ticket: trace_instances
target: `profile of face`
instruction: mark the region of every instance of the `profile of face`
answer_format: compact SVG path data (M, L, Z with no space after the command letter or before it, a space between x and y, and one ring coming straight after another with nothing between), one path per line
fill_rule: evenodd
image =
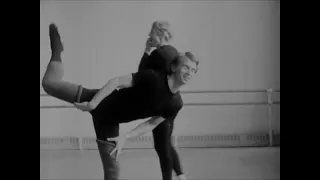
M159 35L159 33L156 29L152 28L149 34L149 39L151 47L156 47L160 46L161 42Z
M197 63L188 58L188 57L185 56L181 58L179 65L175 68L174 67L173 71L175 75L175 76L179 83L183 84L183 85L188 83L196 73L197 71Z

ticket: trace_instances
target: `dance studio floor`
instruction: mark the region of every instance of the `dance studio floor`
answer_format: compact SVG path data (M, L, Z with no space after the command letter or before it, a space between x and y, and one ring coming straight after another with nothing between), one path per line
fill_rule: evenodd
M182 166L186 173L189 180L280 180L280 147L263 147L261 148L187 148L185 149L179 148L178 152L181 158ZM40 179L55 180L103 180L102 166L99 157L98 151L94 150L78 151L70 150L40 151ZM154 149L133 149L129 150L124 150L120 158L120 180L161 180L161 175L158 158Z

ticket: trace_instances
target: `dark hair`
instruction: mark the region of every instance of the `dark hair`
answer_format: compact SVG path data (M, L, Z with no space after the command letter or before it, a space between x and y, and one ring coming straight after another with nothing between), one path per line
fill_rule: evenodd
M171 62L168 73L170 75L174 73L172 70L172 67L177 67L181 62L184 58L187 58L196 63L197 67L198 67L199 61L200 60L196 59L192 52L188 51L189 52L181 53ZM197 68L196 72L197 72L198 68Z

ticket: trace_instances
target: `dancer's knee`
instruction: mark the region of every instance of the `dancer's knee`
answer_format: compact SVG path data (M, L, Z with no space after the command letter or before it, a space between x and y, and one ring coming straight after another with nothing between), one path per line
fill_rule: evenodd
M57 93L57 88L60 87L61 81L55 80L51 78L49 78L45 76L42 80L42 86L44 91L48 94L52 96L55 96Z
M170 149L172 145L171 141L171 137L159 137L159 135L155 136L154 137L154 147L157 151L157 149L161 150L166 149Z
M160 159L164 161L167 161L171 159L171 153L169 147L159 147L155 148L155 149Z
M44 76L42 80L42 86L44 91L48 94L50 94L53 86L54 86L54 83L52 79L51 81L48 77Z

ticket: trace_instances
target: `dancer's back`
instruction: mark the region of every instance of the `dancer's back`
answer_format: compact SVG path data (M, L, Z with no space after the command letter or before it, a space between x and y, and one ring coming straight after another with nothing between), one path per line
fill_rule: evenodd
M181 109L182 105L182 100L179 92L174 94L170 90L168 86L168 82L167 77L165 74L149 70L141 72L135 73L133 75L133 86L129 88L126 88L114 91L101 102L94 111L90 112L95 116L100 116L99 120L100 119L105 119L106 118L112 121L120 123L133 121L134 120L141 119L154 116L163 116L164 118L168 118L175 115Z

